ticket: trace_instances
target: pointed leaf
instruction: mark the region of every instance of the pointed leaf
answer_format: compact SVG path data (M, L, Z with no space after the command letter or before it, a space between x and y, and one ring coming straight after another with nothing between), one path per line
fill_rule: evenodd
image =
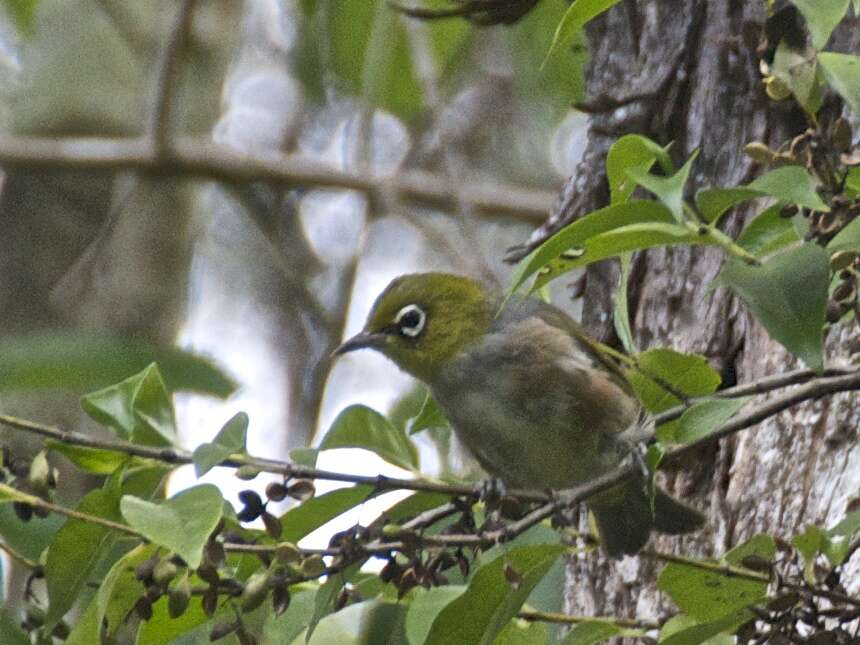
M587 240L607 231L637 223L652 222L671 223L673 219L670 211L661 203L651 200L635 200L630 202L613 205L590 213L568 225L547 240L525 258L515 267L512 277L511 293L518 289L532 276L543 268L551 261L557 258L570 249L577 249Z
M853 55L828 52L818 54L818 60L828 81L835 91L841 95L856 117L860 114L860 57Z
M702 622L706 622L718 620L761 600L766 597L767 582L738 577L685 564L670 563L660 573L657 584L658 588L669 595L674 603L685 613Z
M725 263L718 280L741 298L774 338L813 369L820 371L823 366L822 335L829 282L828 254L819 246L812 244L805 244L797 248L785 251L769 259L761 266L751 266L733 259Z
M673 214L676 221L681 222L685 221L684 206L684 191L693 163L698 155L696 150L690 157L681 169L673 175L668 177L661 177L650 174L640 168L628 168L625 173L643 187L655 194L669 209Z
M615 204L627 202L635 189L636 183L627 175L626 170L632 168L638 168L647 173L655 161L659 161L666 174L672 174L672 166L667 150L663 148L651 140L640 135L629 134L621 137L609 148L606 161L607 177L610 188L611 204Z
M650 412L661 412L681 403L675 395L665 389L654 377L690 397L707 395L715 392L721 381L719 374L711 367L703 356L694 354L685 354L666 348L659 348L643 352L635 357L639 368L630 368L627 372L627 378L639 398Z
M713 238L707 235L701 235L680 224L650 222L639 224L634 224L614 229L586 240L579 247L576 253L572 253L570 259L563 256L549 262L539 274L533 289L538 289L560 276L574 269L605 259L617 256L629 251L643 250L648 248L680 244L693 245L709 245L715 243Z
M281 541L297 542L316 529L345 512L367 501L374 494L373 487L358 485L339 489L317 496L299 505L293 507L281 516L280 521L282 528Z
M555 55L559 55L571 45L578 32L592 19L615 5L620 0L575 0L569 7L555 31L552 43L542 66L546 65L548 60Z
M746 225L737 240L738 245L758 257L770 254L790 244L801 240L794 225L793 218L787 218L780 215L782 208L781 204L776 204L758 215Z
M729 209L738 204L761 196L761 192L743 187L720 188L715 187L701 189L696 194L695 200L698 208L705 221L711 223L715 222Z
M122 514L131 527L137 530L153 542L175 552L186 561L191 568L197 568L201 562L203 547L222 516L223 499L217 487L210 484L204 484L182 491L169 500L157 504L127 495L122 497L120 504Z
M448 427L449 423L432 396L428 391L423 404L417 416L409 420L407 427L408 434L413 435L426 429Z
M48 550L45 569L49 606L45 621L47 629L51 629L75 603L97 564L105 554L104 546L113 541L115 535L106 527L70 517L59 531ZM118 490L98 489L90 492L83 498L76 509L81 512L119 522Z
M691 443L708 435L719 428L734 415L749 401L752 397L740 397L728 399L716 399L695 404L686 410L682 415L677 426L669 437L661 433L659 437L661 442L682 444Z
M848 8L849 0L792 0L806 20L812 39L813 48L820 49L826 45L832 32L842 19Z
M212 468L234 454L244 453L246 449L246 438L249 421L248 414L240 412L227 421L211 443L203 443L195 449L192 457L195 468L195 473L198 478L202 476Z
M516 614L532 590L552 566L565 547L547 544L515 548L479 568L473 576L466 591L443 609L434 621L424 645L447 645L451 643L472 643L476 645L490 645L495 637ZM519 575L519 583L514 589L505 576L505 571L508 567Z
M817 185L815 179L801 166L793 165L778 168L767 173L748 184L747 188L778 199L819 211L829 211L829 207L823 202L816 189Z
M158 446L173 445L176 441L176 427L172 401L156 365L152 364L141 372L117 384L82 397L82 407L93 419L115 431L121 438L145 445Z
M382 415L369 407L361 405L352 405L343 410L337 417L320 444L320 449L349 448L360 448L372 451L389 463L414 472L418 467L418 454L416 448L403 431L395 427Z

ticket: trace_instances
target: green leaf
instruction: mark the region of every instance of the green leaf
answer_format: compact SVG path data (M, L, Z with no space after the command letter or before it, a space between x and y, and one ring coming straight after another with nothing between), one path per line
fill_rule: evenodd
M87 582L115 536L108 528L70 517L59 531L48 550L45 569L49 606L45 620L46 626L49 631L73 606ZM83 498L76 509L81 512L119 522L118 490L98 489L90 492Z
M121 438L145 445L156 446L167 446L174 445L177 439L175 418L171 397L156 365L152 364L139 373L117 384L82 397L82 408L96 421L114 430Z
M807 52L793 50L784 39L777 46L771 70L772 75L778 78L791 90L796 100L806 111L810 115L815 115L821 107L823 100L822 91L823 79L815 59L810 57Z
M594 645L613 637L622 635L624 630L619 626L610 622L604 621L589 621L580 623L573 627L562 642L562 645Z
M61 515L52 514L45 518L34 517L25 522L18 518L12 506L3 502L12 501L5 491L0 490L0 539L12 549L33 561L39 561L43 552L51 543L65 520Z
M209 616L203 611L201 598L197 596L192 596L186 609L181 616L174 618L169 615L168 606L168 597L165 593L152 607L153 613L152 619L145 621L140 621L140 624L135 645L166 645L170 643L185 642L179 639L201 625L210 620Z
M672 176L662 177L651 175L641 168L628 168L625 173L640 185L655 194L671 211L676 221L681 222L685 221L683 193L685 186L692 168L693 163L698 155L698 149L689 158L682 168Z
M752 614L745 610L740 610L715 621L699 623L689 616L679 614L669 619L661 628L659 643L663 645L731 645L735 642L734 638L728 635L736 630L739 626L753 618Z
M424 645L447 645L451 643L468 643L478 645L489 645L508 622L519 610L531 591L552 566L565 547L558 545L537 545L515 548L479 568L473 576L466 591L443 609L434 621ZM505 577L505 567L511 567L521 578L515 590Z
M408 640L411 645L420 645L424 643L438 614L447 606L466 591L466 585L448 585L425 590L419 588L408 609L405 627Z
M195 467L195 473L198 478L229 457L234 454L246 452L246 439L249 420L248 415L241 411L227 421L211 443L205 443L200 445L194 450L192 459Z
M32 645L29 636L19 627L20 619L13 615L12 609L4 608L0 610L0 641L5 645Z
M64 645L91 645L102 642L101 634L104 628L111 635L127 615L144 591L143 585L135 579L134 571L135 567L151 556L156 547L152 545L139 545L116 562L103 580L96 594L66 640Z
M738 245L758 257L770 254L790 244L802 240L797 232L792 219L780 216L782 208L781 204L775 204L758 215L746 225L737 240Z
M641 353L635 357L639 368L632 368L627 371L627 378L643 405L651 412L660 412L677 405L681 403L676 396L657 383L653 377L657 378L690 397L707 395L715 392L721 381L719 374L711 367L703 356L692 354L683 354L667 348L658 348Z
M313 616L316 589L301 590L296 593L291 588L291 599L290 604L286 612L280 616L275 616L273 612L268 613L263 629L263 636L262 643L269 645L293 643L306 628Z
M308 625L305 637L305 643L309 642L314 631L321 620L334 611L335 603L340 592L343 588L358 572L364 560L349 566L339 574L330 576L318 589L314 599L314 612Z
M629 317L628 297L629 285L629 278L632 261L632 253L625 253L620 256L621 265L620 270L619 282L613 293L613 321L616 333L625 351L631 354L637 352Z
M757 191L763 195L769 196L814 210L821 211L830 211L829 207L822 201L816 190L817 184L815 180L802 166L792 165L775 169L758 178L747 185L748 189Z
M842 19L848 8L849 0L792 0L806 20L808 28L812 37L812 44L817 49L823 48L829 39L832 32Z
M708 622L724 618L766 597L767 582L747 579L697 567L686 564L670 563L660 573L657 584L658 588L669 595L674 603L685 613L702 622Z
M729 209L738 204L761 196L761 192L742 187L721 188L720 187L700 189L696 194L695 200L700 213L707 223L716 222Z
M650 222L639 224L633 224L614 229L591 238L582 243L570 259L563 256L549 262L539 274L533 289L538 289L563 274L580 267L630 251L642 250L653 247L680 244L692 245L703 244L714 244L713 238L690 231L687 227L680 224Z
M615 204L627 202L635 189L636 183L627 175L626 171L631 168L638 168L647 173L655 161L659 161L666 174L672 174L672 165L667 151L651 140L640 135L629 134L621 137L610 147L606 158L607 179L609 184L611 197L611 204Z
M428 391L425 397L424 402L417 416L410 419L407 425L407 431L410 436L427 429L448 427L449 423L447 419L432 396Z
M844 227L827 245L828 252L832 254L841 251L860 251L860 218L855 218Z
M805 362L811 368L819 371L823 368L822 334L829 281L828 255L819 245L805 244L797 248L782 252L770 258L761 266L751 266L733 259L728 260L721 271L718 280L740 297L769 332L772 337Z
M324 13L327 23L325 31L318 36L328 49L325 60L329 63L340 90L363 96L371 105L383 108L405 119L410 119L418 115L423 106L422 89L416 77L406 29L398 14L384 2L363 0L339 0L326 4Z
M127 495L122 497L120 504L122 514L131 527L137 530L153 542L175 552L186 561L191 568L197 568L201 562L203 547L222 516L223 499L217 487L210 484L203 484L182 491L169 500L158 504Z
M362 448L373 452L389 463L411 471L416 471L418 467L418 456L417 449L402 430L396 428L382 415L369 407L361 405L352 405L343 410L337 417L320 444L320 449L348 448Z
M554 260L570 249L577 249L587 240L607 231L637 223L656 222L671 223L673 219L670 211L661 203L651 200L635 200L631 202L613 205L588 214L562 229L547 240L520 262L513 271L512 282L509 292L513 293L523 285L528 279L547 265L550 261Z
M0 338L0 390L54 389L58 388L93 389L106 387L142 370L152 363L157 361L170 391L193 391L225 398L235 391L237 385L206 358L175 348L161 348L144 342L127 340L106 336L89 335L76 332L47 332Z
M13 20L19 32L24 35L28 35L32 33L34 26L38 4L38 0L4 0L3 3L5 10Z
M724 554L723 559L729 564L735 566L741 566L744 559L749 556L756 556L771 562L776 554L776 544L774 538L767 534L757 534L747 541L736 546Z
M124 465L133 461L130 456L122 452L65 444L59 441L49 440L45 444L53 451L62 454L78 467L87 472L99 475L109 475Z
M555 32L552 43L546 55L542 68L546 66L551 58L557 55L561 55L562 51L570 47L579 31L591 20L616 4L619 0L575 0L566 11Z
M512 620L507 624L497 636L492 645L544 645L554 642L550 637L550 625L538 621L530 622L519 620Z
M729 399L715 399L694 404L681 415L678 425L670 438L661 433L658 438L663 442L667 443L671 442L681 444L691 443L708 435L719 428L727 421L736 414L739 409L749 401L752 397L741 397Z
M281 516L280 521L282 528L282 541L297 542L304 537L321 526L350 509L367 501L374 493L373 487L358 485L339 489L320 495L292 508Z
M842 564L847 556L850 545L854 537L860 529L860 512L848 512L844 519L826 532L827 538L827 542L824 549L824 552L830 562L834 567Z

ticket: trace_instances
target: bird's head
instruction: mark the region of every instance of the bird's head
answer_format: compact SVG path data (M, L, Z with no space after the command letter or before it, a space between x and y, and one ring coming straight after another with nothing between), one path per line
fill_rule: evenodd
M371 348L380 352L408 373L428 383L432 383L441 370L467 347L477 342L488 332L495 313L495 301L480 283L464 276L442 273L421 273L401 276L392 281L375 301L363 330L345 342L335 351L336 355L364 348Z

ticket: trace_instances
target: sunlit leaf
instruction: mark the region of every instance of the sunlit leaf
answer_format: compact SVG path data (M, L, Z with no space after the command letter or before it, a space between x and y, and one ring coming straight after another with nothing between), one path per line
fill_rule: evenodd
M722 426L727 421L736 414L739 409L749 401L751 397L740 397L731 399L716 399L697 403L686 410L681 416L678 425L669 437L662 431L658 436L661 441L681 444L690 443L705 437Z
M543 268L551 261L572 249L577 251L585 241L598 235L614 229L639 223L672 223L672 213L661 203L651 200L635 200L630 202L617 204L592 212L578 219L552 236L520 262L513 270L511 292L516 291L532 276Z
M849 0L792 0L803 15L805 19L812 38L812 43L815 48L820 49L824 47L829 39L832 32L842 19L846 12L849 4Z
M416 595L410 604L406 619L406 632L410 643L415 644L424 643L437 616L444 608L465 592L467 586L459 585L448 585L427 590L419 589Z
M611 204L627 202L635 189L636 183L627 175L626 171L631 168L638 168L645 172L649 171L654 162L658 161L665 174L673 174L672 165L667 150L646 137L634 134L629 134L621 137L611 146L607 154L606 165L611 197Z

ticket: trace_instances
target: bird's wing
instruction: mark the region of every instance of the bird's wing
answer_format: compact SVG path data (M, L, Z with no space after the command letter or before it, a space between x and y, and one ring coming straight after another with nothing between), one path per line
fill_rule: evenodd
M560 310L548 305L535 306L528 301L522 301L526 308L512 311L492 339L493 346L485 355L500 357L508 364L498 371L509 374L516 380L516 387L526 394L529 400L540 401L552 408L548 413L575 416L586 428L613 436L636 424L640 416L640 406L619 369L600 352L576 322Z

